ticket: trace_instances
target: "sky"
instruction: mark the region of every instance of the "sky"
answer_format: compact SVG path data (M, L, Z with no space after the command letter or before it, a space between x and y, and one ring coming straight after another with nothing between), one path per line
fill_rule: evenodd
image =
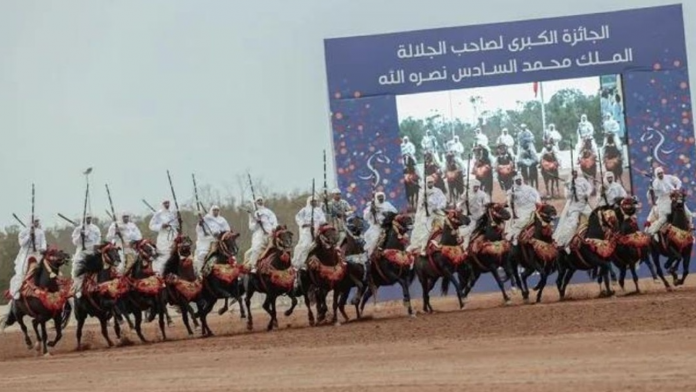
M170 194L166 174L169 169L180 201L192 199L191 173L195 173L200 185L211 184L224 195L240 193L235 178L248 170L278 192L308 190L312 178L322 178L322 150L331 148L323 39L330 38L572 15L675 3L657 0L601 0L565 1L552 0L464 2L457 0L431 0L426 3L400 0L315 0L240 2L221 0L74 0L70 1L6 0L0 2L0 138L0 184L4 187L0 204L0 227L13 223L12 211L28 220L32 182L36 184L36 212L47 225L58 223L57 212L73 217L81 216L84 191L83 169L95 167L91 178L93 211L98 214L109 206L103 184L109 184L117 211L146 214L143 198L156 205ZM684 4L688 50L695 52L696 4ZM329 161L329 181L333 180L333 166Z
M512 110L520 108L520 104L532 100L541 100L541 90L535 98L533 83L519 84L423 93L397 96L397 110L400 119L411 117L418 119L423 119L438 114L448 120L458 119L465 123L476 123L476 109L480 113L487 111L493 112L498 109L507 110ZM542 82L543 96L544 102L548 103L551 97L560 90L568 88L577 89L586 95L596 95L600 86L600 77L591 77ZM475 110L469 99L477 96L482 98L479 104Z

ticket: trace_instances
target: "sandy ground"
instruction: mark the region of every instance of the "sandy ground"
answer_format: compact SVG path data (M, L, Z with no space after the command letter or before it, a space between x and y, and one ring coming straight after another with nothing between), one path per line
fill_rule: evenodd
M49 358L38 357L23 346L21 336L15 331L0 336L0 391L122 391L126 390L165 391L302 391L321 390L344 391L565 391L695 391L696 387L696 287L693 279L690 285L669 293L651 281L640 281L646 294L599 299L597 285L572 286L569 293L575 300L558 303L555 288L545 292L543 305L524 305L516 295L512 306L503 306L499 293L474 295L463 311L456 310L454 298L436 298L432 303L439 313L408 318L400 303L368 304L365 320L335 326L307 327L306 312L300 311L289 318L280 317L281 329L270 333L264 331L267 315L255 311L255 331L246 332L238 314L211 317L212 327L218 336L210 339L185 338L179 319L169 332L174 341L107 349L94 325L90 325L86 338L92 349L75 353L74 326L69 326L66 337ZM147 336L155 338L154 325L147 325Z

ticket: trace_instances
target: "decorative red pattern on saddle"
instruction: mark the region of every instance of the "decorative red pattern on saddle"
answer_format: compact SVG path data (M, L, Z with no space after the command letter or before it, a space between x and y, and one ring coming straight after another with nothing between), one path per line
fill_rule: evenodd
M453 170L451 171L447 171L446 176L447 181L448 183L452 183L456 182L461 174L461 171L459 170Z
M272 284L287 290L291 290L293 288L296 277L296 272L294 268L289 267L284 270L279 270L273 267L270 262L272 258L267 258L258 262L257 274L266 276L270 279ZM287 253L283 254L287 256Z
M636 232L631 234L618 236L617 241L619 245L640 249L647 247L650 243L650 236L643 232Z
M249 272L249 270L246 266L238 264L214 264L211 269L211 274L218 279L228 284L233 282L238 279L238 277Z
M593 167L596 163L596 158L593 154L588 157L584 157L580 158L580 164L581 168L585 169L589 169Z
M543 241L535 238L532 238L526 243L531 246L534 251L535 255L545 264L551 263L556 260L558 255L558 251L554 244Z
M402 267L411 266L414 262L414 258L412 254L404 250L392 249L387 249L382 251L382 256L390 262L398 266Z
M417 183L418 183L419 178L417 174L413 173L409 173L405 175L404 180L405 182L410 184Z
M96 274L90 274L85 277L83 288L83 292L85 295L94 294L112 299L117 299L123 296L129 291L129 287L127 278L120 277L116 277L108 281L97 283L96 280L97 279Z
M552 171L557 169L559 164L558 163L557 161L542 160L541 162L542 168L543 169L546 171Z
M183 296L189 302L194 300L201 293L203 286L201 280L197 279L193 281L188 281L183 279L178 276L173 274L169 274L166 279L166 283L174 288L176 292Z
M666 224L660 231L668 242L669 242L676 247L679 252L683 251L687 247L692 245L694 241L694 237L692 232L687 230L683 230L676 227L670 224Z
M483 177L487 175L490 171L491 170L491 166L487 164L479 166L478 164L474 169L474 172L475 176L480 177L478 178Z
M470 246L471 252L477 255L486 255L495 257L501 260L507 255L511 248L511 244L508 240L493 241L489 241L485 239L483 235L479 235L471 242Z
M510 164L504 165L499 165L497 168L497 172L502 175L510 175L513 171L513 165L511 162Z
M72 280L67 278L58 277L56 278L59 288L58 292L50 292L35 285L33 279L26 279L23 284L20 290L20 295L24 298L36 298L40 301L44 308L54 315L62 312L64 306L70 296L70 291L72 283Z
M345 276L347 271L347 264L342 261L334 266L329 266L322 264L316 256L312 256L307 263L309 269L318 272L320 277L332 283L340 282Z
M130 282L132 288L139 293L151 296L158 295L164 288L164 280L161 276L154 275L147 278L141 279L131 279Z
M621 163L620 157L615 157L613 158L605 158L604 161L605 165L605 169L610 171L618 167Z

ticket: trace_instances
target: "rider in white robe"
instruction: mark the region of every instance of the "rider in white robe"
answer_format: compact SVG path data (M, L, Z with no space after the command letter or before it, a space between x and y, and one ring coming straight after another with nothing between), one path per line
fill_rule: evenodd
M231 230L230 226L226 219L220 215L220 208L216 205L212 205L208 213L199 221L196 227L196 233L197 237L194 264L194 270L199 277L205 264L205 259L210 249L211 244L216 240L216 236L222 232Z
M249 211L249 229L252 233L251 247L245 254L245 265L250 268L252 273L256 272L256 267L258 259L261 255L268 245L271 233L278 227L278 221L276 215L269 208L265 207L263 198L259 197L255 200L256 211Z
M507 191L508 201L510 208L514 205L514 213L517 217L510 220L508 225L507 240L512 241L513 245L517 245L517 238L522 230L529 222L536 210L537 204L542 202L537 190L523 182L523 178L521 174L516 174L512 189Z
M331 199L324 203L322 203L322 209L326 216L328 224L329 222L339 233L338 245L342 244L346 237L346 220L348 216L354 212L354 210L347 201L341 198L341 192L339 188L334 188L331 192ZM326 209L328 204L328 212Z
M512 156L515 157L514 150L515 140L509 133L507 128L502 128L501 135L497 138L496 142L496 146L505 145L508 153Z
M559 157L559 143L562 139L561 135L556 129L554 124L549 124L548 129L544 131L543 140L545 146L550 143L552 146L551 150L556 154L556 157Z
M619 123L613 117L611 113L607 112L604 115L604 119L603 126L605 135L609 134L613 135L614 143L619 150L622 150L621 132L621 128ZM607 144L607 137L605 136L604 141L604 146L608 145Z
M657 235L660 229L667 221L668 216L671 212L671 192L682 189L682 181L675 176L665 174L663 168L657 167L654 171L655 178L652 183L652 188L656 199L648 218L649 225L646 229L646 232L651 235ZM685 204L684 206L688 221L692 223L692 214ZM652 202L651 197L648 193L648 200Z
M471 220L470 224L465 226L460 226L459 233L463 241L462 245L464 249L468 248L471 236L478 223L478 221L486 212L487 205L491 202L491 200L488 194L480 189L481 185L480 181L471 178L470 183L471 191L469 194L469 216ZM460 201L457 208L467 214L466 201L466 192L460 196Z
M587 114L581 115L581 120L578 124L577 133L578 138L575 150L575 156L580 160L581 155L580 155L585 143L585 140L591 140L591 149L594 154L597 154L598 150L596 142L594 137L595 135L594 125L587 120Z
M603 190L606 196L607 203L601 193L598 197L598 206L604 206L608 204L614 206L616 198L624 198L628 195L626 191L622 185L615 181L615 176L613 172L606 172L604 176Z
M445 215L444 211L447 204L447 199L442 190L434 186L434 179L431 175L426 179L427 193L427 212L425 199L423 196L423 191L421 191L418 200L423 201L419 204L415 215L414 226L411 237L411 242L407 249L410 252L418 251L424 256L428 238L433 230L443 225Z
M556 229L553 235L554 240L558 246L565 249L567 253L571 253L568 245L576 231L580 222L581 215L587 217L591 214L592 209L589 203L589 199L593 189L592 185L586 180L584 176L578 176L579 168L576 166L571 175L575 178L575 193L572 189L572 180L565 182L565 195L567 199L565 206L562 212Z
M76 298L82 297L82 288L84 279L84 275L77 276L78 269L82 267L86 256L94 254L96 245L97 247L101 242L101 232L97 225L92 223L92 219L91 215L86 215L85 220L85 224L78 225L74 230L72 234L72 242L76 247L76 251L73 257L71 274L73 282L72 288ZM84 251L83 248L83 236L84 238ZM125 261L121 260L122 265Z
M384 218L384 214L388 212L398 213L397 209L389 202L386 199L384 192L376 192L373 201L367 205L363 212L363 220L370 225L366 231L364 236L365 240L365 250L369 259L379 245L379 240L382 233L382 225Z
M163 208L156 212L152 217L149 223L149 229L157 234L156 245L158 253L158 258L154 261L153 266L156 273L161 276L164 271L165 264L170 256L173 242L177 235L179 226L176 211L170 209L170 202L166 199L162 204Z
M401 152L402 156L406 156L407 155L411 156L415 160L416 149L414 144L409 140L408 136L404 136L401 145Z
M18 240L20 248L14 262L14 274L10 281L9 293L13 300L19 299L20 295L20 290L28 269L29 259L33 257L37 261L41 260L41 252L44 252L47 248L45 233L41 228L39 219L34 219L30 227L25 228L20 231L18 236ZM34 237L33 243L31 234L33 229Z
M132 265L136 257L136 252L131 246L132 241L142 241L142 235L139 229L134 223L130 221L130 213L122 213L122 222L118 223L118 230L123 238L125 244L121 242L121 238L118 236L116 228L116 221L109 226L106 237L106 241L113 242L120 248L119 254L121 261L117 268L118 272L122 274Z
M446 149L447 153L452 153L457 164L462 171L465 167L462 159L462 155L464 152L464 147L460 140L459 141L459 136L455 135L452 139L447 142Z
M307 260L308 254L312 247L315 239L312 234L312 226L315 237L318 233L318 229L322 224L327 223L325 214L319 204L319 199L313 196L309 196L305 207L296 214L295 219L299 229L299 239L294 249L292 261L292 265L297 269L304 269Z

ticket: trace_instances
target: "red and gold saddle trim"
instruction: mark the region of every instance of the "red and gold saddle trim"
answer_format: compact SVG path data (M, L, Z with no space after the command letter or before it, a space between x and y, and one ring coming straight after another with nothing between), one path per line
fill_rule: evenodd
M604 161L605 165L605 169L610 171L617 167L621 164L621 158L619 157L616 157L612 158L605 158Z
M404 250L392 249L387 249L382 251L382 256L391 263L396 265L400 267L410 267L414 262L414 256L410 253Z
M250 271L246 266L238 264L213 264L211 270L211 275L220 280L228 284L232 283L236 280L242 275L246 274Z
M164 288L164 280L161 276L154 275L147 278L139 279L131 279L130 284L133 290L142 294L153 296L154 295L158 295Z
M536 256L545 264L554 262L557 258L558 254L558 250L554 244L543 241L535 238L532 238L527 241L527 244L531 246Z
M502 165L498 165L497 170L498 173L502 175L510 175L513 171L514 166L511 162L510 164Z
M39 300L44 308L55 315L62 312L64 306L70 296L70 292L72 283L71 279L59 277L57 279L59 290L55 292L50 292L35 285L33 279L25 279L25 280L20 290L20 295L25 301L29 298L35 298Z
M541 164L543 169L546 171L552 171L557 169L559 165L557 161L542 160Z
M636 232L631 234L618 236L617 241L619 245L635 248L641 249L647 247L650 243L650 236L643 232Z
M96 274L91 274L87 276L86 275L83 287L83 291L84 295L97 294L100 296L112 299L117 299L126 294L129 290L128 282L126 278L116 277L112 273L112 279L104 282L98 283Z
M334 266L328 266L321 263L319 259L315 256L311 256L307 262L308 270L316 271L322 279L324 279L332 283L340 282L345 276L347 271L347 264L342 261Z
M670 224L666 224L660 230L660 231L666 240L668 244L672 244L676 247L679 252L683 251L687 247L692 245L694 241L694 237L692 232L688 230L684 230ZM663 243L663 248L665 245Z
M296 277L296 270L292 267L282 270L280 270L273 268L270 262L271 258L266 258L258 263L258 268L257 273L260 277L262 275L268 277L273 285L288 290L293 288Z
M471 252L477 255L486 255L496 257L501 259L510 251L511 247L511 243L506 240L494 241L489 241L485 239L483 235L478 235L471 243L470 248Z
M197 279L193 281L190 281L183 279L176 275L171 274L167 276L166 281L167 285L173 287L177 293L184 297L188 302L192 301L198 297L202 290L203 286L201 280Z

